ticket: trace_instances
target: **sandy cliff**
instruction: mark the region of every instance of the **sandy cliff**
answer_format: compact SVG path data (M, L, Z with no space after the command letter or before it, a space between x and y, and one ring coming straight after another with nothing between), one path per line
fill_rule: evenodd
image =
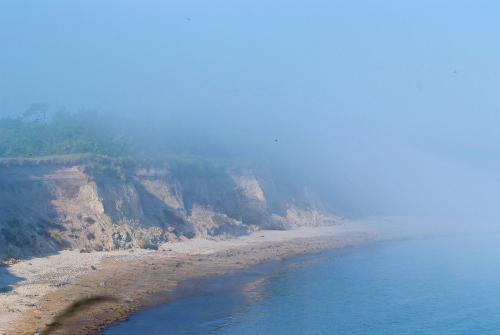
M172 167L167 164L144 165L102 160L98 162L91 161L82 162L49 162L0 165L0 257L22 257L45 254L63 249L104 250L126 249L131 247L156 248L161 242L188 239L194 237L217 238L242 235L261 229L283 229L299 226L333 224L337 218L323 210L319 204L281 190L268 178L261 178L251 169L220 167L214 168L192 165L187 165Z

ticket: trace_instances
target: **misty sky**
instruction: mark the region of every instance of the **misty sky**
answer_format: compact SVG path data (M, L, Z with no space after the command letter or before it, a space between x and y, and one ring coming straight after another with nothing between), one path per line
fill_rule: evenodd
M63 107L72 110L91 108L132 120L147 132L171 134L169 142L193 140L211 144L232 154L250 155L287 168L291 175L306 176L320 185L339 207L388 214L446 215L487 220L495 219L500 190L500 26L500 3L496 1L395 1L254 1L62 1L31 1L14 0L0 2L0 114L22 113L32 103L45 103L56 109Z

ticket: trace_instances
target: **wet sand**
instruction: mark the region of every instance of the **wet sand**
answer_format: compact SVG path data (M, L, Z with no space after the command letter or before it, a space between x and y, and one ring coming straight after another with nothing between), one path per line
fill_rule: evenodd
M176 243L166 243L157 251L134 250L83 254L67 251L48 257L23 261L10 267L9 274L21 278L11 291L0 295L0 334L34 334L38 329L43 334L98 334L115 322L125 319L132 313L155 304L168 302L173 297L166 294L186 280L222 275L264 262L278 260L295 255L318 252L325 249L340 248L392 237L360 222L327 227L303 228L286 231L259 231L247 236L235 239L220 241L195 239Z

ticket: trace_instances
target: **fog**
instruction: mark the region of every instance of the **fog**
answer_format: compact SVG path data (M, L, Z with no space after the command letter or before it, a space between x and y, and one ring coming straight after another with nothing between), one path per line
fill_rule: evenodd
M17 0L0 3L0 114L11 115L21 113L34 103L47 104L52 109L78 110L84 108L97 110L118 123L124 123L147 144L204 155L241 156L269 166L292 179L308 181L334 208L349 215L407 215L475 224L496 223L500 187L498 144L500 140L500 86L499 3L495 1L309 1L28 1Z

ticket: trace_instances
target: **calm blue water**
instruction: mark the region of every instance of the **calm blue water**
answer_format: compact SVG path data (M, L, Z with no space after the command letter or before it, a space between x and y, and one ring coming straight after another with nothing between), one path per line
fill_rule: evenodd
M186 296L172 303L139 313L126 322L109 330L106 334L229 334L233 335L304 334L500 334L500 238L496 236L476 236L472 237L453 237L395 242L347 249L277 264L217 280L199 282L181 294ZM260 285L253 285L243 294L241 288L259 278L265 278Z

